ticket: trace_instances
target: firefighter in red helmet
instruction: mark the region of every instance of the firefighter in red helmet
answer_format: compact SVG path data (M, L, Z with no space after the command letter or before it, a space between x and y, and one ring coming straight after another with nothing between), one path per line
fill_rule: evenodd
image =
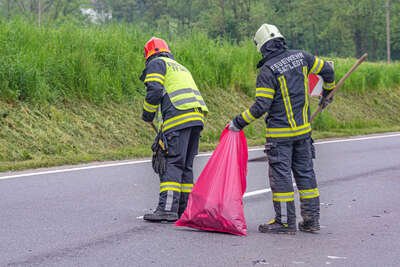
M156 140L152 147L153 152L165 150L162 159L165 164L160 164L160 157L153 161L153 167L160 178L160 189L158 205L154 213L144 214L144 220L156 222L167 221L171 222L176 221L185 210L190 192L193 186L193 161L198 149L200 134L204 125L204 117L208 110L199 90L188 69L175 60L167 44L163 39L153 37L144 45L144 56L146 60L146 66L141 77L146 87L147 93L144 101L142 119L147 122L152 123L158 111L161 121Z
M153 37L145 44L144 49L144 56L146 60L153 56L154 55L162 53L167 53L171 54L171 52L166 42L162 39L154 37Z

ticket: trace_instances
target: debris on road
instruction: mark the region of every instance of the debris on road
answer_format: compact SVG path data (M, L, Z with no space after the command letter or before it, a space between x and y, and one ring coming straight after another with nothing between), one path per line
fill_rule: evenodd
M253 265L261 264L262 265L269 265L269 264L265 259L262 259L258 260L252 261Z
M321 201L320 205L323 206L331 206L334 204L332 203L322 203Z

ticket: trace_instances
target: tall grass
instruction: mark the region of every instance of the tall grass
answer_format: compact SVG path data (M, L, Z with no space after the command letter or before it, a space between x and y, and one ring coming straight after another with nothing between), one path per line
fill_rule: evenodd
M387 64L383 62L364 62L357 71L352 74L345 83L343 87L343 91L348 92L362 93L368 91L375 90L379 90L383 89L392 88L400 85L400 63ZM336 76L336 80L338 80L349 70L356 60L352 58L347 59L333 59L335 66Z
M136 29L113 25L105 28L92 27L88 28L81 28L68 24L57 27L49 27L39 28L24 21L13 21L8 23L3 23L0 28L0 70L1 96L9 99L56 102L60 100L84 99L102 102L110 99L118 101L131 98L140 93L138 76L143 66L143 60L140 52L145 36L138 33Z
M158 33L144 31L132 25L113 25L85 27L67 24L39 28L24 20L14 20L9 22L0 22L0 98L5 100L55 103L77 99L100 103L110 101L121 102L134 99L144 94L143 84L138 79L144 66L142 45L153 35ZM190 69L201 90L230 89L240 89L249 95L253 94L257 71L255 66L260 57L251 41L244 42L238 45L225 40L211 40L203 33L194 33L190 35L167 39L176 58ZM362 92L379 88L390 88L400 83L400 64L368 63L363 64L344 85L344 92ZM334 59L338 79L349 69L355 60L351 59Z

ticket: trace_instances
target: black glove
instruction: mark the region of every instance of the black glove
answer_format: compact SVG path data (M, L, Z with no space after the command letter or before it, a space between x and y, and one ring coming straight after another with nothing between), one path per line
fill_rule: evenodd
M168 147L165 136L161 131L156 137L154 142L152 146L153 155L152 158L152 165L153 169L157 174L162 175L166 172L167 163Z
M330 93L330 91L326 91L324 90L322 94L322 97L320 97L320 100L318 105L323 109L325 109L331 102L332 104L333 98L333 96L330 98L329 99L327 98Z

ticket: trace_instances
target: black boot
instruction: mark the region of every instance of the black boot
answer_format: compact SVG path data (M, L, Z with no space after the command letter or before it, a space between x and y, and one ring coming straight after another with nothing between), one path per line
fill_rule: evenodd
M183 214L184 212L185 211L180 209L178 212L178 218L180 218Z
M180 218L181 216L184 212L187 206L189 195L189 193L182 192L180 196L179 206L178 211L178 217Z
M159 210L157 210L153 213L145 214L143 217L144 220L154 222L174 222L178 220L178 214L175 212L171 212Z
M320 230L319 220L305 220L301 222L299 222L298 226L300 231L307 232L315 232Z
M264 233L285 234L294 235L296 232L296 227L294 226L289 227L289 225L288 224L284 224L279 222L274 219L273 219L266 224L262 224L258 226L260 227L258 228L259 232Z

